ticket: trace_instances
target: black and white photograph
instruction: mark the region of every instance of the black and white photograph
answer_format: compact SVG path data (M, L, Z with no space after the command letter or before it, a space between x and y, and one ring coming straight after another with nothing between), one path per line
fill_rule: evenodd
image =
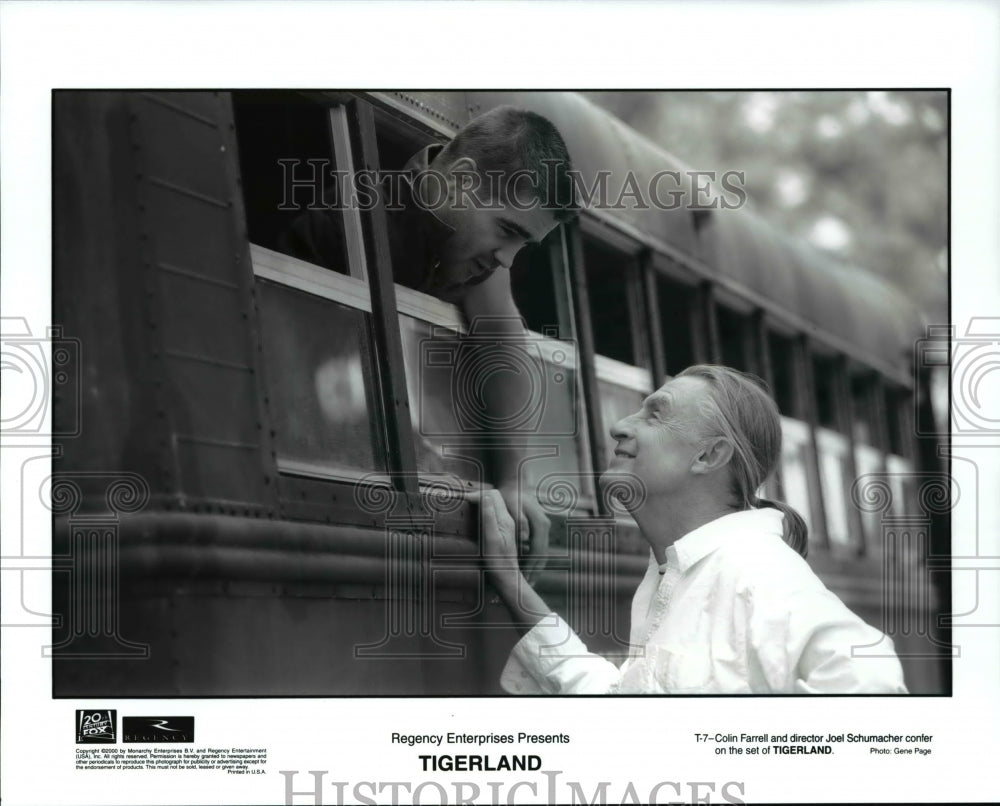
M52 588L64 619L54 638L54 696L637 694L949 694L948 576L950 487L939 449L946 420L947 368L926 359L948 342L924 337L928 322L947 322L948 90L779 92L59 91L53 94L54 315L68 339L66 379L54 396L53 536L73 566ZM920 165L923 193L901 196L892 189Z
M56 15L46 4L5 3L7 31L42 31L43 69L26 71L28 38L3 36L3 511L4 725L26 725L17 742L4 730L4 795L9 803L708 803L988 801L998 793L985 775L998 738L982 717L995 707L996 594L997 304L995 217L998 48L995 9L971 2L902 4L844 17L800 3L622 4L619 18L594 3L542 3L517 23L514 3L430 3L424 16L400 3L189 6L85 3ZM756 44L741 33L756 8L764 27Z

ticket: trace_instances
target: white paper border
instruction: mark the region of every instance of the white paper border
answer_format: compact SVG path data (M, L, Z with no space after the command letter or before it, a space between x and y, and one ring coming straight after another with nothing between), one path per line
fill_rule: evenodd
M1000 129L1000 7L990 2L716 2L695 3L252 3L4 3L0 8L0 157L3 315L23 316L38 334L50 318L50 90L54 87L363 87L602 88L952 87L952 214L953 318L961 336L970 317L1000 312L1000 259L997 133ZM73 739L66 727L77 701L50 700L51 675L38 650L49 640L47 629L13 628L3 630L3 795L5 803L248 803L283 800L281 769L327 769L332 780L425 780L415 765L415 750L388 744L389 731L440 732L449 730L567 732L573 744L543 750L547 768L579 775L589 794L599 780L616 781L608 795L619 800L628 779L643 797L656 781L743 781L748 802L994 800L1000 797L995 768L998 731L997 627L956 628L963 655L954 665L955 697L889 700L559 699L540 702L497 699L98 701L123 713L194 713L201 743L264 745L272 749L268 775L247 782L222 775L73 773ZM935 753L927 759L841 756L719 760L691 742L693 732L745 731L759 724L772 730L916 731L935 734ZM979 552L998 556L996 447L969 437L980 459ZM20 534L20 524L9 522L20 463L7 442L1 456L4 557ZM955 553L972 554L975 514L966 505L954 516ZM999 614L996 570L979 572L980 612ZM49 532L47 512L33 510L25 532L33 542ZM46 603L48 588L34 583L31 597ZM955 586L972 584L966 571ZM517 798L531 803L529 789Z

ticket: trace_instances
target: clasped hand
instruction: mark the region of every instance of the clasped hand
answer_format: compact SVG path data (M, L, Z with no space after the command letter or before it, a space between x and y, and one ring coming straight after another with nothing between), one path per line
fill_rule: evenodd
M549 529L549 519L533 495L525 493L513 485L503 485L496 490L484 492L481 499L483 526L482 544L487 570L496 575L516 573L519 557L522 564L525 577L530 581L537 579L547 560Z

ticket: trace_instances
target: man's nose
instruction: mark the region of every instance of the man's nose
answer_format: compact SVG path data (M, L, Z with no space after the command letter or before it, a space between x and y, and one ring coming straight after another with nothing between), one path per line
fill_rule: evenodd
M499 248L494 251L493 256L496 263L503 268L510 269L516 255L521 248L521 244L509 244Z
M629 416L621 419L611 426L610 433L611 437L617 441L621 441L630 438L635 435L632 427L631 420L632 415Z

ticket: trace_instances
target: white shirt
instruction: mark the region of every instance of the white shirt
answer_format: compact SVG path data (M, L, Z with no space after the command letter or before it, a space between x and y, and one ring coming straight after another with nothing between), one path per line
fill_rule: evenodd
M868 693L907 693L901 667L889 638L860 619L829 591L804 560L782 540L782 514L773 508L734 512L697 528L667 548L666 572L661 574L653 557L632 602L631 654L620 667L589 651L558 614L550 614L525 635L514 648L501 677L501 687L515 694ZM859 656L852 655L852 647L860 648Z

